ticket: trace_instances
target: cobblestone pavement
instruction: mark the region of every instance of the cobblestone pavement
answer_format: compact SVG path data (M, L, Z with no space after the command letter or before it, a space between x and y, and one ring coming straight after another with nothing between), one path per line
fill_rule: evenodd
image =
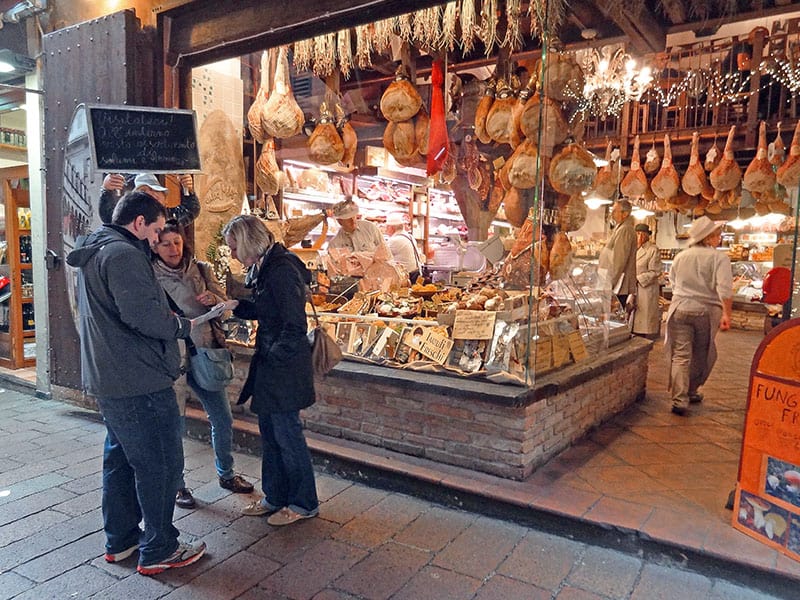
M136 556L111 566L102 559L104 537L101 528L101 452L105 429L95 415L69 405L10 390L0 391L0 599L180 599L334 599L382 598L418 600L477 599L532 599L587 600L604 598L753 600L773 597L757 589L743 587L715 576L553 535L509 522L445 507L410 496L372 488L319 472L318 489L322 501L320 517L283 528L270 527L264 518L240 516L239 510L252 498L233 495L217 486L211 449L198 441L185 440L187 481L199 502L195 510L176 509L175 520L185 540L205 539L210 551L197 564L149 578L136 574ZM252 455L236 454L237 468L254 481L260 472L259 460Z

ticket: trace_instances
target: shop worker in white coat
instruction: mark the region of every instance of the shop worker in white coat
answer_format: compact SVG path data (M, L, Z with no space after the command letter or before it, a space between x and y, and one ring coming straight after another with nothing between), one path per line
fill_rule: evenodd
M690 403L702 402L703 396L697 389L704 384L716 361L715 337L718 330L726 330L730 328L733 295L731 265L727 255L716 249L720 242L722 222L714 222L705 216L695 219L689 230L689 247L679 252L672 265L669 278L672 290L672 298L667 316L666 353L670 370L669 387L673 404L672 412L681 416L686 414Z
M660 288L659 281L662 271L662 264L658 247L651 240L652 232L647 224L642 223L635 226L638 247L636 252L637 290L632 332L636 335L657 339L660 335L661 313L659 306Z
M633 221L631 216L632 206L627 200L618 200L612 205L611 215L615 226L608 240L599 257L599 269L606 269L606 276L612 290L617 296L622 306L626 306L629 297L632 305L637 290L636 269L636 256L637 244Z
M415 241L411 234L406 231L405 226L405 220L403 214L397 213L392 213L387 216L385 227L385 231L389 237L387 244L395 261L403 266L408 274L412 285L420 275L421 263L418 249Z
M332 215L340 225L340 229L334 238L328 243L328 248L344 248L354 252L373 252L381 246L385 246L383 235L377 226L369 221L365 221L359 218L359 208L350 196L347 199L333 206Z

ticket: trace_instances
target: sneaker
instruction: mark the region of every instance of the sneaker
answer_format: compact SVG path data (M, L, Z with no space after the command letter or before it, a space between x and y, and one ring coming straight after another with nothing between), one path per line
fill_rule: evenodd
M182 488L177 491L175 503L178 507L185 508L193 508L196 506L196 502L188 488Z
M318 511L312 512L314 513L304 514L298 513L287 507L285 507L280 510L269 517L267 523L274 526L281 526L288 525L300 520L309 519L318 516Z
M246 516L256 516L271 515L279 511L280 509L264 503L263 499L251 503L242 510L242 514Z
M231 491L234 493L250 493L254 491L254 486L239 475L236 475L229 479L225 479L219 478L219 483L220 487Z
M703 401L704 397L705 396L701 393L692 393L694 394L689 394L689 402L693 404L700 403Z
M671 410L671 412L679 416L684 416L686 415L688 411L686 407L678 406L673 406Z
M190 565L198 561L206 553L206 544L203 542L197 545L181 543L173 554L163 561L150 565L138 565L137 570L140 574L148 576L157 574L172 568L178 568Z
M114 553L106 552L103 558L109 563L114 563L122 561L126 559L131 556L134 552L138 550L139 545L138 543L122 551Z

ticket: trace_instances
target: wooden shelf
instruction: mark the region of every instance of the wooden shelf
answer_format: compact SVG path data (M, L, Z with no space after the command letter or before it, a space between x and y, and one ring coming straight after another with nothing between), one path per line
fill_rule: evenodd
M28 190L17 186L20 181L28 177L27 167L13 167L0 170L0 191L5 209L6 243L5 259L8 267L7 275L11 280L11 296L3 306L3 318L8 322L8 332L0 332L0 338L3 342L0 363L13 369L34 365L35 359L24 357L24 345L37 335L35 329L23 329L23 314L34 302L32 297L22 297L23 274L28 282L33 265L31 262L21 262L20 237L32 235L30 227L20 228L18 209L27 209L30 205Z

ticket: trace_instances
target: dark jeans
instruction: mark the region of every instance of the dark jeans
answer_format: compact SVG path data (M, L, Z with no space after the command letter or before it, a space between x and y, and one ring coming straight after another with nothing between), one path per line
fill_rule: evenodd
M102 507L107 552L118 552L140 543L139 564L152 564L168 557L177 549L179 532L172 523L175 497L183 467L183 457L179 411L174 391L171 387L154 393L124 398L97 398L107 429L103 461L103 480ZM144 533L138 526L143 517Z
M301 514L315 514L318 510L318 501L311 458L303 433L298 411L282 413L259 414L259 425L262 441L262 487L267 503L275 507L287 507Z

